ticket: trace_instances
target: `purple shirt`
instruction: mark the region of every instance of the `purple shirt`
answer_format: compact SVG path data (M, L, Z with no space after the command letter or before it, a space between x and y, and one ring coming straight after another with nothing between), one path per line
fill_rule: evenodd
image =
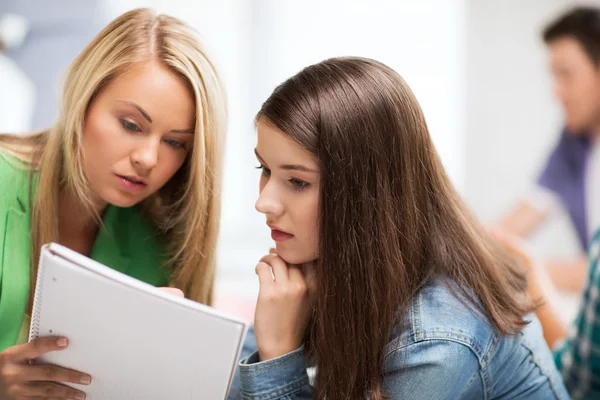
M537 180L539 185L552 191L559 197L569 216L575 228L579 242L583 249L587 251L589 239L588 235L585 187L586 171L587 162L591 147L591 142L588 136L583 134L573 134L565 129L562 133L558 142L548 158L545 166Z

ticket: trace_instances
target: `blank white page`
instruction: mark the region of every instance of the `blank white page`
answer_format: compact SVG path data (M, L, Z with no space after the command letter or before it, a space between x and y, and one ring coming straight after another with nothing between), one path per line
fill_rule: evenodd
M30 338L49 336L66 336L69 340L69 346L66 350L50 353L36 360L37 363L50 363L87 373L92 376L92 384L87 386L72 385L86 392L88 400L149 399L225 399L234 374L247 327L246 323L201 304L166 293L152 286L111 269L54 243L44 247L41 257Z

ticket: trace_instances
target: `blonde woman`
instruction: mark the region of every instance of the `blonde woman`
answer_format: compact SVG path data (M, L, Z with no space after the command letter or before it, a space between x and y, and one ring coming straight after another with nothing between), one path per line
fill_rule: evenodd
M26 343L28 322L40 249L44 243L55 241L129 275L154 285L179 288L188 298L210 304L215 268L215 251L219 222L222 143L226 118L225 98L218 75L193 30L179 20L144 9L137 9L121 16L107 26L73 62L66 76L60 116L52 128L28 137L0 135L0 334L0 399L40 398L85 398L85 393L63 386L57 382L90 383L91 376L53 366L35 366L27 364L27 360L68 346L67 338L45 338Z

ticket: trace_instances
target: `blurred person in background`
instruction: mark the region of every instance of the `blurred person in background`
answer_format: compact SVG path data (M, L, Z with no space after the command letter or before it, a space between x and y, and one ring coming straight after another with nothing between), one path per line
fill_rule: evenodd
M554 148L548 157L533 190L517 202L496 224L496 228L510 235L527 238L562 210L566 211L575 229L582 254L578 257L564 260L547 260L546 265L550 278L559 290L573 292L580 292L587 272L587 252L589 241L594 231L600 224L600 143L597 139L600 135L600 7L577 7L570 10L549 24L543 32L543 39L548 48L554 88L554 92L564 111L565 125Z
M24 131L38 131L51 125L56 119L58 112L58 96L61 79L68 65L75 57L109 21L109 12L104 0L1 0L0 5L0 52L13 61L32 83L34 88L34 102L30 121L23 121Z

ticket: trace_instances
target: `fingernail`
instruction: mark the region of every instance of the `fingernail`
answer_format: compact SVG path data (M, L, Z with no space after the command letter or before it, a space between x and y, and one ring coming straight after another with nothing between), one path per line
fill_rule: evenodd
M78 393L75 398L77 399L75 400L84 400L86 396L84 394L80 393Z
M91 383L91 377L87 376L82 376L80 380L81 383L86 385Z
M57 340L57 345L60 347L66 347L67 345L67 339L63 338L61 338Z

